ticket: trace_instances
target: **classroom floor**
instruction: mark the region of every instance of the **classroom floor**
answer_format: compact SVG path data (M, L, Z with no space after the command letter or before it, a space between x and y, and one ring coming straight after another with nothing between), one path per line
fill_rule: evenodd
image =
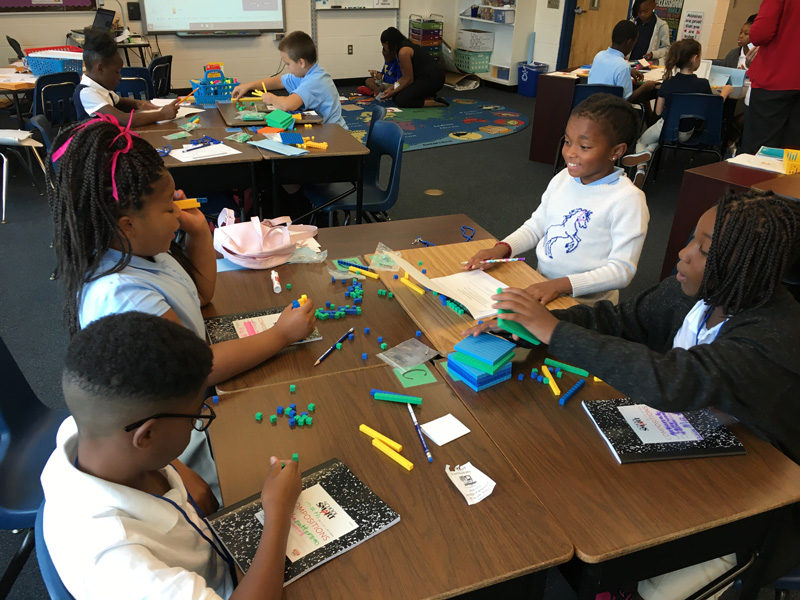
M463 212L498 237L504 237L527 219L536 207L552 175L552 166L527 161L532 132L530 126L519 133L498 139L405 153L399 201L389 215L395 220ZM8 189L7 223L0 227L0 334L36 392L45 404L56 407L64 406L60 391L60 370L66 346L66 334L61 325L61 299L58 284L49 278L55 264L54 252L49 247L52 236L52 226L45 196L40 196L19 164L12 159ZM645 188L651 217L648 235L634 280L620 295L625 299L658 282L665 246L670 230L683 170L704 164L709 159L691 154L662 162L662 171L656 183L649 182ZM483 87L463 93L465 97L503 105L533 117L535 100L493 88ZM12 600L46 599L47 594L39 573L36 558L32 556L8 598ZM550 600L571 600L575 595L558 572L554 569L549 575L545 599ZM0 534L0 568L4 570L21 539L3 530ZM6 112L0 111L0 129L16 127ZM722 597L726 600L735 600L739 592L729 591ZM443 195L432 196L424 194L429 189L443 190ZM772 592L763 590L758 600L772 599ZM793 592L787 598L800 600L800 592ZM497 210L498 199L503 199L505 210ZM345 94L356 89L343 87L339 90Z

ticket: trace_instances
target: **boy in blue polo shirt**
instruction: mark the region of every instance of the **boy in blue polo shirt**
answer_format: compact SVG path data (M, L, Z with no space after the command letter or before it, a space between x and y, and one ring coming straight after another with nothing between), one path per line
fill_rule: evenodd
M235 100L253 90L265 88L269 90L287 89L289 96L278 96L268 92L263 97L264 102L284 111L290 112L302 109L316 111L323 119L323 123L336 123L346 128L342 114L338 91L331 77L317 62L317 51L312 38L302 31L295 31L285 36L278 47L282 59L289 73L239 85L233 91L231 99Z
M638 39L638 30L635 24L627 20L618 22L612 32L612 46L605 50L598 53L594 58L588 79L588 84L603 84L623 87L623 97L632 103L639 103L648 100L655 88L655 82L650 81L644 82L634 91L633 86L633 78L640 82L644 75L632 68L626 58L630 53Z

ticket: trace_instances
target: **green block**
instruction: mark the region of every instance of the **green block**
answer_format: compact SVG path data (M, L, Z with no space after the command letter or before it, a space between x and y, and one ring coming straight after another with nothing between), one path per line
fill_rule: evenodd
M295 417L296 423L299 427L303 427L305 424L305 417L299 416Z
M273 424L277 423L277 415L271 415L270 418L270 422Z
M388 295L389 298L393 298L393 293L391 292L389 292Z
M298 453L293 453L292 456L292 460L296 462L300 461L299 460L299 456Z
M341 350L342 346L342 343L336 343L336 348L337 350Z
M469 366L473 367L487 374L494 375L499 370L515 356L513 350L502 357L497 364L493 365L488 364L473 357L460 352L455 352L454 357L457 361Z
M293 384L292 383L289 387L289 389L290 393L294 393L296 390L296 386Z
M314 403L310 403L307 408L308 408L309 411L312 412L315 410L315 405Z
M292 285L291 283L287 283L285 286L287 290L291 290L292 289Z
M549 378L545 377L543 377L543 379L542 383L546 385L549 385L550 381Z
M562 371L558 371L556 375L557 377L557 378L561 379L562 377Z
M438 292L436 291L432 291L434 297L438 296Z
M382 343L380 346L380 347L382 350L386 350L388 346L386 343Z
M418 265L421 266L422 266L423 262L421 259L419 262L418 260Z
M305 418L305 421L307 425L311 425L313 422L313 418L309 416Z
M376 392L373 397L377 400L404 403L419 405L423 402L421 397L408 396L397 394L393 394L380 392Z
M260 422L262 420L263 416L262 412L258 412L256 413L255 414L255 419Z
M557 367L565 371L584 377L588 377L589 375L588 371L566 364L554 360L549 358L545 358L544 363L549 366Z

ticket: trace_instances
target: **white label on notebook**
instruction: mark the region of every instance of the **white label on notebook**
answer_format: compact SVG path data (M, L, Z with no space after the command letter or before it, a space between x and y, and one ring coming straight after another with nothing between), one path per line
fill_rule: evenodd
M702 437L689 422L682 413L672 413L659 411L642 404L617 407L622 416L644 444L702 441Z
M247 337L267 330L274 326L280 316L281 312L276 314L260 316L233 321L232 324L239 338Z

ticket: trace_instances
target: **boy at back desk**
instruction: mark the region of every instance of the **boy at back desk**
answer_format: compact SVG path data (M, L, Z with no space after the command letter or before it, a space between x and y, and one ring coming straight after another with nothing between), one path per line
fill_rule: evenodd
M49 553L66 588L76 599L169 598L215 599L280 598L291 512L301 489L298 463L271 457L261 494L266 520L256 556L247 574L234 590L231 557L211 529L199 506L171 464L188 444L192 430L205 430L216 416L203 397L213 358L209 347L189 329L162 318L134 311L101 318L76 334L69 345L61 385L71 414L59 428L56 447L41 476L45 497L43 532Z
M656 87L656 83L652 81L642 81L644 77L641 72L631 68L627 58L637 41L639 33L635 23L625 20L617 23L612 32L612 45L607 49L600 52L594 57L588 78L588 84L601 84L619 86L623 88L623 98L634 104L644 103L647 110L648 102L652 97ZM633 87L633 79L642 82L634 91Z
M86 71L72 96L79 121L92 117L97 113L115 116L121 125L127 125L130 119L132 126L146 125L160 121L174 119L177 115L179 100L164 106L158 106L147 100L120 97L114 90L120 83L123 63L115 41L108 32L87 29L83 53L83 59Z
M231 94L234 101L252 91L263 88L267 91L262 98L265 104L272 104L275 108L289 112L300 110L315 111L323 118L323 123L336 123L346 128L342 113L338 91L331 77L317 62L317 50L312 38L302 31L296 31L286 35L278 47L283 62L288 72L281 76L275 76L238 85ZM286 89L288 96L277 96L268 90Z

